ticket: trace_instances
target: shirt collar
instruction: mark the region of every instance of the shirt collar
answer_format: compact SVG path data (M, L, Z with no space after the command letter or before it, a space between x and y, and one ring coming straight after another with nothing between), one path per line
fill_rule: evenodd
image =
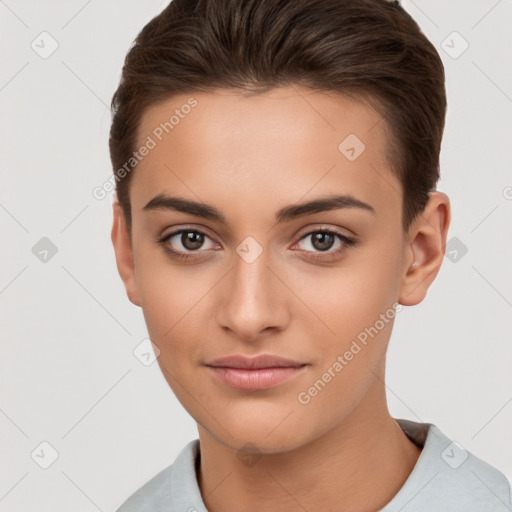
M442 451L450 444L450 440L434 425L429 423L421 423L400 419L395 419L409 439L423 449L410 475L400 490L380 512L390 512L401 508L426 486L438 473L434 469L439 467L439 458ZM199 454L199 440L195 439L187 444L180 453L174 463L171 478L171 495L174 509L178 512L208 512L203 502L197 479L195 468L196 460Z

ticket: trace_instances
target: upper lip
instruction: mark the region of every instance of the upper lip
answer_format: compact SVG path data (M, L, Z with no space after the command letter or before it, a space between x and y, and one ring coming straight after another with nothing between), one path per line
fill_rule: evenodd
M206 366L231 368L250 369L257 369L283 367L300 367L306 364L297 361L273 355L266 354L251 358L241 355L233 355L216 359L206 363Z

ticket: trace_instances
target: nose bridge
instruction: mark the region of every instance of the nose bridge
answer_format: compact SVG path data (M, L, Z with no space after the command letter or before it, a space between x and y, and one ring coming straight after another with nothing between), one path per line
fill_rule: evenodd
M253 240L243 241L237 248L233 263L232 282L233 303L234 309L238 308L245 318L250 318L263 313L262 308L269 302L270 296L270 284L268 279L270 272L267 267L269 263L268 250L263 250L263 247Z
M270 265L270 251L266 249L252 237L248 237L236 248L236 252L233 256L233 267L227 284L228 289L219 308L218 320L223 327L227 327L245 339L253 339L263 330L269 327L281 327L285 319L283 315L283 304L278 304L279 295L273 273L266 267Z

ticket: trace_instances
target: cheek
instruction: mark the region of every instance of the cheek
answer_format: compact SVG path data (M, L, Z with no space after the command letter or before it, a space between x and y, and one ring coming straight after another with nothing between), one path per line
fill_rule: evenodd
M204 358L205 346L212 341L208 336L212 333L211 326L215 316L213 304L217 284L226 270L219 271L208 265L178 265L169 260L165 254L161 254L153 248L138 251L137 257L138 272L137 283L142 303L142 309L150 339L160 350L158 362L166 379L181 402L182 386L195 394L193 381L200 365Z
M388 312L397 299L400 282L400 260L395 252L386 254L376 247L372 250L362 251L336 268L316 268L300 274L299 296L313 314L304 314L303 320L308 319L311 329L316 325L327 345L346 343L379 320L381 314Z
M205 321L200 318L204 313L202 307L208 295L209 286L207 281L199 283L197 277L194 281L192 274L168 263L163 265L153 264L143 265L144 270L139 276L139 288L142 301L142 309L150 339L161 350L157 360L163 375L178 400L195 418L199 412L193 410L195 403L204 403L201 386L197 386L196 382L202 346L205 338L203 326Z
M400 274L399 257L388 250L387 254L376 245L373 249L360 253L357 258L347 259L345 264L335 268L306 273L301 278L302 300L315 315L306 314L302 317L303 328L307 329L309 339L316 340L315 349L319 356L318 363L309 382L302 387L304 400L297 399L311 412L315 410L320 413L323 407L329 408L329 404L335 404L346 411L360 401L370 386L383 363L395 316L400 309L396 301ZM333 415L339 414L334 407Z
M322 353L321 358L301 385L294 397L300 408L298 416L313 422L312 418L322 418L322 428L329 430L354 411L383 376L385 356L395 317L399 308L394 307L386 296L375 296L371 298L363 294L362 301L355 300L360 296L348 293L353 290L347 289L347 295L340 299L340 293L325 297L324 304L329 304L329 310L323 309L325 321L336 335L325 337L316 346L317 353ZM357 288L359 290L363 283L359 282Z
M139 248L136 254L137 285L144 315L148 329L155 340L171 339L174 332L183 322L187 322L188 316L196 307L214 283L210 283L207 272L199 272L196 265L178 265L169 259L163 249L152 247L148 245Z

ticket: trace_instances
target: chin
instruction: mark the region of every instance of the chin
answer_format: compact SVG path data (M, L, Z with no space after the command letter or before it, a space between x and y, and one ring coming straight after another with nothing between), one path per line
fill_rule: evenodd
M290 435L272 435L267 437L267 432L256 432L255 434L242 432L238 435L234 434L233 437L226 436L220 440L223 444L234 451L246 453L253 455L266 455L284 453L295 450L304 444L304 442L295 431L292 438Z
M308 432L304 430L305 421L291 421L294 411L287 418L287 414L272 415L261 412L257 418L248 415L238 414L234 417L229 417L225 415L216 418L218 422L212 422L210 418L201 423L203 428L220 443L232 450L255 454L271 454L291 451L314 439L314 432Z

